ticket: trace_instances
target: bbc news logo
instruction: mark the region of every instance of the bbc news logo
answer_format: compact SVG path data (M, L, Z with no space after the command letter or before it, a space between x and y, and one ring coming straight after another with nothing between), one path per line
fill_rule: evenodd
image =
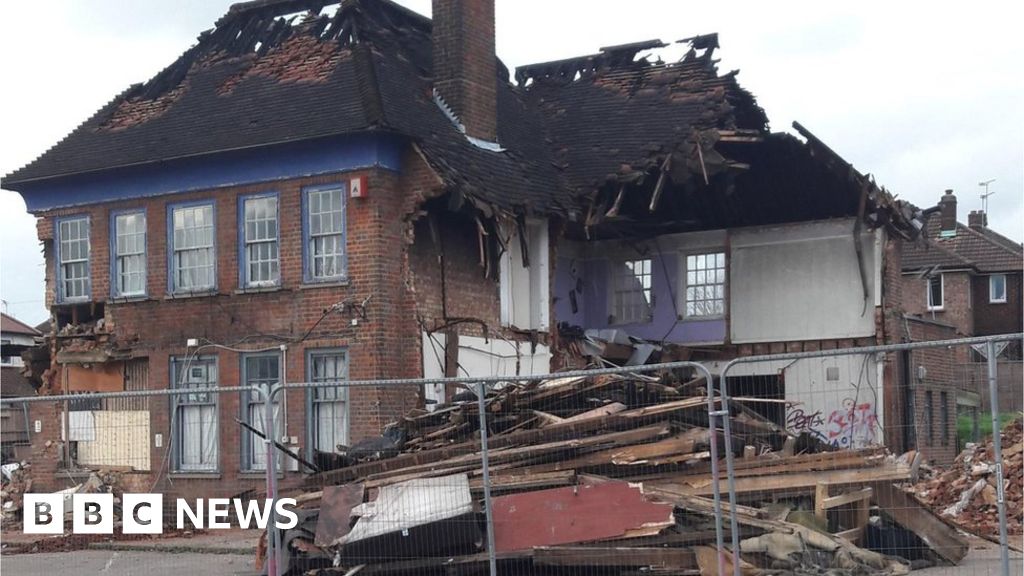
M266 529L272 518L277 529L289 529L297 526L296 501L292 498L282 498L275 501L272 506L269 500L262 501L221 498L198 499L191 506L186 499L178 498L175 503L175 525L178 530L205 529L230 529L229 514L233 511L240 527ZM121 499L121 533L126 534L162 534L166 526L162 494L136 493L124 493ZM92 494L72 494L70 499L73 534L114 534L115 504L113 494L96 493ZM63 494L37 494L25 493L24 498L23 533L28 534L63 534L66 500Z

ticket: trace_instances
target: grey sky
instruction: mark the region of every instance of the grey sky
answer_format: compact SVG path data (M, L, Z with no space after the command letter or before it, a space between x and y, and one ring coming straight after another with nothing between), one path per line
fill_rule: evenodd
M653 38L669 41L709 32L720 33L721 70L740 69L739 80L766 109L774 130L788 130L796 119L889 190L922 206L935 204L944 189L953 188L958 194L962 221L970 209L980 208L978 182L993 178L989 225L1019 242L1024 236L1024 80L1024 49L1018 28L1023 12L1015 3L978 1L969 3L901 2L758 2L702 3L644 0L626 2L497 0L497 52L509 67L591 53L599 47ZM148 79L190 46L199 32L210 27L231 3L211 0L122 0L54 1L41 6L31 2L3 3L0 14L8 25L0 39L3 87L0 91L0 173L6 173L31 161L130 84ZM33 324L44 319L42 258L36 239L34 222L17 193L0 192L0 296L8 302L10 312ZM429 15L430 0L401 0L402 4Z

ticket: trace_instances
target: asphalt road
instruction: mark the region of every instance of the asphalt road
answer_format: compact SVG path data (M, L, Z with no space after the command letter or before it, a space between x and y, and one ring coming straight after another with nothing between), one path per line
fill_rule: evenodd
M106 576L195 576L205 574L254 576L251 556L236 554L169 553L163 552L135 551L81 550L73 552L12 555L0 556L0 572L22 576L45 576L53 574L79 575L92 574Z

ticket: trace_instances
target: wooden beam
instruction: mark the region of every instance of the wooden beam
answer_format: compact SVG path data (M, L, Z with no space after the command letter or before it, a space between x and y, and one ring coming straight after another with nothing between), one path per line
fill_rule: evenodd
M690 569L697 568L696 557L691 550L684 548L603 547L579 546L560 546L556 547L537 547L533 549L533 564L540 566L592 567L606 566L611 567L631 567L642 566L660 568Z
M873 491L871 487L867 487L860 490L849 492L839 495L825 498L822 503L823 509L829 509L848 504L864 500L868 500L872 497Z
M955 564L962 560L968 552L968 544L958 533L915 499L889 482L880 482L873 485L874 492L873 499L885 514L898 524L916 534L936 553L945 559Z

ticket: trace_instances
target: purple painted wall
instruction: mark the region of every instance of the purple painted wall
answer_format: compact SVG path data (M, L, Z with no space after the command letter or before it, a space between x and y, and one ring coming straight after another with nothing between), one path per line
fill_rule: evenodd
M617 328L632 336L655 341L664 341L678 344L697 343L723 343L726 335L726 324L724 319L696 321L678 320L673 296L679 294L679 256L674 253L668 253L659 258L656 254L652 259L652 289L654 297L653 318L650 322L610 325L608 321L608 273L609 261L605 259L575 260L563 257L557 260L555 275L555 313L557 322L565 322L588 329ZM577 279L583 280L579 284L583 291L576 294L577 312L573 314L569 292L578 284Z

